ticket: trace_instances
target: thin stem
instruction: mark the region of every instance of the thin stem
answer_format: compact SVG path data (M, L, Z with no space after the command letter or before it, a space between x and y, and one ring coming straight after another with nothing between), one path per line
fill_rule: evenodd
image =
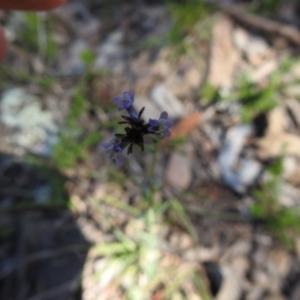
M161 144L157 143L155 145L155 151L153 152L152 161L150 167L148 171L149 187L149 201L151 205L154 204L154 196L157 189L157 187L155 181L155 169L157 161L158 155L159 145Z

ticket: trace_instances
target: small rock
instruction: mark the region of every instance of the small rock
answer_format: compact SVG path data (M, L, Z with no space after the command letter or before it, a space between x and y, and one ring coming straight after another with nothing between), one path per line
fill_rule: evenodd
M165 87L170 91L172 91L172 94L176 97L183 99L187 98L191 90L186 81L185 75L184 74L180 74L174 73L176 74L171 74L167 76L165 83Z
M262 168L258 161L250 158L241 158L239 157L242 150L247 137L251 134L253 130L252 126L248 125L239 125L229 129L226 135L225 141L219 153L218 158L218 163L220 170L221 175L225 182L232 188L236 191L241 193L245 191L247 187L251 185L260 173Z
M234 72L235 68L239 58L239 54L234 46L230 37L232 32L233 28L232 22L227 18L221 18L215 25L212 31L213 33L213 38L211 54L210 68L208 76L208 80L212 85L220 87L224 86L229 87L232 85L232 79Z
M300 202L300 197L299 199L300 191L300 190L292 185L288 183L283 183L279 186L278 193L278 202L282 205L286 207L290 207L299 206Z
M260 157L267 158L274 157L278 157L283 154L288 155L294 155L300 158L300 138L298 135L286 132L286 128L288 127L289 118L286 112L283 108L279 107L271 111L268 115L268 125L265 137L257 140L256 143L259 147L259 151L258 153Z
M96 49L97 57L95 63L95 68L104 69L102 68L108 69L114 74L119 74L125 70L124 51L122 44L123 38L123 33L121 30L117 30L112 32L105 42L99 46L97 50Z
M300 78L300 63L298 62L296 62L293 66L290 71L292 75L296 77L296 78Z
M296 97L296 98L300 96L300 87L297 85L291 85L287 86L285 90L285 94L290 97Z
M253 286L250 290L245 299L246 300L261 300L261 299L265 292L261 287Z
M281 133L285 131L288 126L288 122L289 118L288 117L285 109L281 107L278 107L269 112L268 117L268 122L267 135L276 135Z
M172 232L170 239L170 243L174 248L182 250L192 247L194 243L190 235L183 233L174 232L173 234Z
M256 36L252 36L252 37L248 46L246 56L247 54L249 62L256 66L260 65L263 61L264 57L266 57L270 50L270 49L265 39Z
M30 150L41 155L50 155L53 147L57 140L56 133L57 135L58 127L54 122L53 117L49 111L42 110L42 107L40 101L36 96L28 94L24 89L18 88L14 88L6 91L3 95L0 104L0 115L2 123L8 128L12 129L14 132L8 137L6 139L9 144Z
M298 169L298 163L299 165L298 159L294 156L285 156L283 159L283 178L287 180L292 180L297 173Z
M268 261L269 263L270 273L274 270L282 279L286 277L288 274L292 266L292 261L288 251L284 250L276 249L272 249L268 256L269 260Z
M189 184L190 184L192 179L191 170L191 163L188 157L179 153L173 153L169 161L166 171L166 178L167 182L175 188L181 190L179 189L184 189L188 188Z
M243 28L239 27L238 27L234 29L233 34L233 40L234 44L239 50L244 52L248 50L247 49L249 42L249 35L248 31Z
M251 250L251 244L249 240L239 240L229 248L223 257L223 259L228 259L233 258L239 256L247 256Z
M215 298L217 300L236 300L240 299L242 292L242 278L239 273L240 272L236 272L235 268L230 267L226 265L222 267L221 271L222 269L223 281L221 287Z
M257 140L256 143L259 148L259 152L258 153L260 157L265 158L272 158L281 156L282 154L289 155L294 155L300 158L300 138L298 135L287 133L283 133L275 135L273 134Z
M252 273L252 279L254 283L255 286L258 287L266 289L267 288L270 286L270 281L267 274L263 271L259 269L255 268L253 272Z
M208 262L212 262L216 260L219 256L220 254L220 250L218 246L214 246L210 248L208 247L196 246L198 247L191 248L184 251L183 256L185 260L190 261Z
M185 110L184 106L180 101L180 100L173 95L171 91L166 88L163 84L156 84L158 85L154 86L151 92L151 97L156 105L160 108L160 111L167 111L170 118L177 118L181 117L185 114Z
M247 56L250 62L256 65L260 62L262 57L266 56L270 50L270 48L266 41L262 38L256 35L251 35L245 30L241 28L237 28L239 29L234 30L233 37L234 42L237 47Z
M236 270L236 272L243 276L244 276L249 269L250 265L249 260L244 256L238 256L234 258L231 263L232 267Z
M185 75L185 77L187 84L190 88L194 89L198 87L201 81L201 75L198 69L194 66L188 69Z

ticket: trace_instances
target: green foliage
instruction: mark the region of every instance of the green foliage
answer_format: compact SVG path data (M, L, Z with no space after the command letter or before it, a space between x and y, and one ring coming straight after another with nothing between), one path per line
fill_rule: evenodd
M44 89L50 89L55 83L56 79L54 77L48 76L45 76L41 77L37 77L36 81L39 86Z
M168 146L175 150L175 149L179 149L186 143L187 139L187 137L185 136L180 136L178 137L177 137L168 141Z
M86 160L88 157L88 148L98 142L100 138L100 134L97 132L92 132L87 135L84 132L80 123L80 119L83 114L85 114L89 107L85 97L85 94L89 77L89 69L83 77L78 85L77 90L71 102L69 114L66 121L64 129L60 133L60 142L56 145L53 157L56 164L59 168L70 167L75 167L77 162ZM91 55L85 51L84 58L87 64L91 62Z
M126 299L133 300L151 299L154 292L160 289L164 295L164 299L174 299L174 295L180 295L180 299L186 299L181 289L182 284L188 280L195 283L195 287L199 288L199 293L205 295L204 299L209 299L209 297L199 275L195 264L187 264L183 267L172 263L172 260L166 265L165 255L169 255L162 250L160 233L162 224L162 214L166 208L166 204L159 204L154 208L149 208L141 215L130 220L126 227L126 234L119 229L114 230L116 241L109 243L103 243L95 246L92 250L96 255L105 258L105 265L93 275L97 278L105 278L107 273L111 270L115 270L114 278L111 278L111 282L120 286L125 287L125 295Z
M268 180L265 181L261 189L253 191L254 197L259 201L253 205L252 209L252 213L257 217L263 218L272 216L278 212L281 208L277 201L278 194L280 186L282 182L283 166L283 156L276 160L267 168Z
M158 220L158 216L153 209L149 209L142 219L135 219L131 220L128 226L128 231L134 233L134 239L131 233L129 238L127 233L126 235L118 229L115 230L115 236L117 237L118 241L106 244L101 244L95 247L95 253L108 258L106 267L97 275L103 277L109 269L114 268L118 270L118 271L113 282L118 282L122 284L126 278L128 282L126 291L127 299L149 299L150 292L161 282L156 282L156 277L158 273L158 263L160 258L160 254L158 250L158 237L156 233L156 229ZM144 278L143 283L137 285L136 282L139 282L142 277Z
M242 106L241 111L241 117L243 122L248 123L252 121L255 116L261 113L266 112L271 110L277 106L277 96L278 90L277 81L275 77L270 80L270 84L263 88L261 88L249 81L247 78L244 77L240 79L237 89L237 92L232 95L230 95L230 99L237 99L241 102Z
M59 143L56 147L54 153L54 160L59 168L72 167L76 166L77 162L86 160L88 157L88 148L95 144L99 141L100 137L99 133L95 132L92 133L86 137L81 140L79 134L70 134L70 131L67 135L65 132L61 134Z
M172 213L173 211L178 219L187 230L192 238L197 242L198 240L198 236L196 231L183 206L179 201L175 199L171 199L170 202L170 209Z
M202 88L200 92L200 103L204 105L206 105L210 104L214 101L220 97L220 95L218 90L219 89L215 87L207 82L206 82Z
M170 14L174 22L174 25L172 33L177 37L182 38L183 35L200 20L208 15L212 11L208 7L203 0L186 0L181 2L170 1L168 6Z
M278 158L280 159L275 160L273 164L267 169L269 178L260 189L255 190L253 194L257 201L251 208L252 214L256 217L265 220L268 226L273 233L287 243L287 245L292 245L293 236L300 233L300 225L299 221L300 213L299 209L284 207L278 203L278 196L283 179L282 180L283 168L283 157Z
M243 76L238 80L233 92L221 98L226 101L231 100L238 100L242 104L241 111L241 118L244 123L250 123L256 115L270 111L278 105L279 101L284 95L287 88L294 84L299 84L299 82L293 78L288 82L282 80L285 75L289 74L290 71L296 60L287 56L279 65L277 70L269 77L268 82L263 85L253 83L247 76ZM218 95L218 91L215 91L216 95ZM210 92L213 93L212 87Z
M173 25L168 35L167 39L169 43L178 47L177 51L180 52L184 51L183 39L191 30L194 25L200 20L207 16L211 13L211 9L205 4L204 0L186 0L181 2L169 1L168 3L168 7L171 17L173 21Z
M83 51L82 51L80 55L80 57L82 61L85 65L90 65L95 62L96 57L94 53L91 50L87 49Z
M57 46L55 41L53 37L53 33L52 26L50 18L46 15L42 16L34 12L28 12L22 15L24 17L22 23L23 23L20 29L20 32L18 36L21 44L30 51L38 52L47 58L52 58L56 56L57 50Z
M0 76L1 80L0 87L7 88L12 82L16 83L27 84L31 84L33 83L38 85L39 86L43 89L49 89L54 85L57 80L55 77L51 76L43 75L44 76L36 75L35 75L20 69L16 69L2 65L0 67Z

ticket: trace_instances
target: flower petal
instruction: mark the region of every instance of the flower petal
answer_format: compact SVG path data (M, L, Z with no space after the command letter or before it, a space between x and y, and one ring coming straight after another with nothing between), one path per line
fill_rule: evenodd
M168 114L165 110L164 112L162 112L159 118L160 119L167 119L168 118Z

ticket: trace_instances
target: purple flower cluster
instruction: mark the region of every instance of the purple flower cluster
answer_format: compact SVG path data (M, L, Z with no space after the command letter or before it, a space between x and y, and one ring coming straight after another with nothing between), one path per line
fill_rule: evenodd
M133 145L136 145L140 147L143 152L144 150L144 135L151 134L157 135L162 138L171 136L170 128L173 124L172 120L168 120L168 116L167 112L162 112L158 120L154 119L149 119L147 124L142 117L143 112L145 108L144 106L137 115L133 107L134 97L134 93L124 92L123 96L114 98L114 102L118 105L118 111L126 110L128 112L129 116L122 115L123 121L119 122L119 124L125 124L131 127L125 127L125 133L121 134L115 134L116 138L108 143L103 142L101 145L112 160L114 160L118 165L121 163L120 156L123 150L128 146L127 154L132 153Z

